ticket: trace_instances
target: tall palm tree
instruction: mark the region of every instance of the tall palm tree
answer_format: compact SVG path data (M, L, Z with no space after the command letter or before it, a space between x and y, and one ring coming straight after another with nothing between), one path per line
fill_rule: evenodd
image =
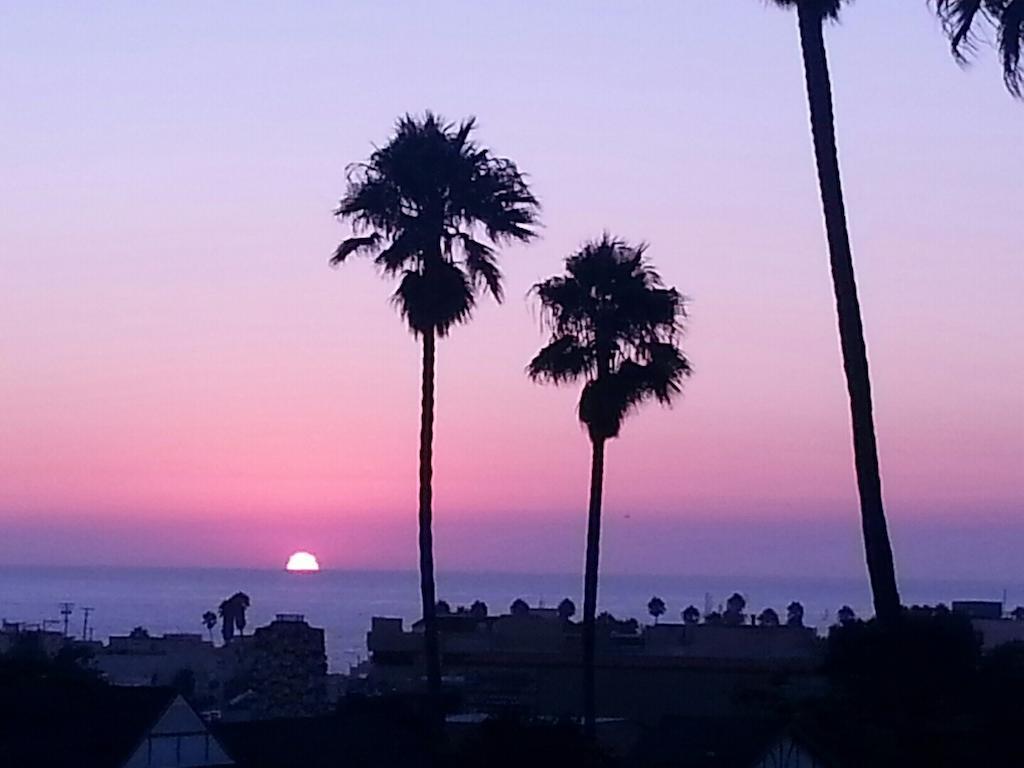
M867 354L856 285L836 146L831 84L824 35L824 22L837 19L843 0L774 0L776 5L786 8L796 7L805 74L812 134L830 256L832 278L836 302L841 350L850 404L856 474L860 502L863 537L875 611L880 621L888 622L899 615L900 603L892 552L883 505Z
M999 51L1005 85L1012 95L1018 98L1024 98L1024 70L1021 66L1021 56L1024 45L1024 0L934 0L934 7L950 39L953 54L959 63L965 63L982 35L979 28L987 25L996 31L996 47Z
M432 537L432 466L436 340L470 318L480 293L487 290L500 302L503 297L501 272L496 263L496 247L507 242L532 240L540 206L513 161L495 156L471 138L476 123L472 117L454 126L428 111L423 118L407 115L398 120L393 137L366 161L348 167L346 192L334 214L352 225L353 236L341 242L329 262L336 266L355 253L371 255L385 276L400 279L392 299L415 337L422 340L422 400L419 452L419 559L428 689L435 716L440 714L441 679Z
M645 245L634 246L605 234L565 260L566 273L536 284L532 290L541 306L543 321L552 336L529 364L526 372L533 380L558 384L580 380L584 382L577 412L592 441L592 462L585 562L583 622L583 710L586 732L593 737L596 712L595 671L595 634L605 442L618 436L624 417L651 398L667 405L681 390L683 379L690 374L690 365L677 345L685 315L683 297L673 288L664 288L660 277L645 258Z

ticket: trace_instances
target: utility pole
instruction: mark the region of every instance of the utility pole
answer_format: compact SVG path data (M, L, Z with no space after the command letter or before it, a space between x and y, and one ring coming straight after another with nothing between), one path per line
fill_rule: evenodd
M69 619L73 611L74 603L68 602L62 602L60 605L60 614L62 615L64 628L63 633L65 638L68 638L69 626Z
M92 607L83 607L81 609L83 613L82 638L83 642L89 640L88 629L89 614L95 609Z

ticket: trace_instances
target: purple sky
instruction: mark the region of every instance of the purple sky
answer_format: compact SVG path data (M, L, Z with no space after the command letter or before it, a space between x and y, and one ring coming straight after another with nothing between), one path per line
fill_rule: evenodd
M431 108L453 118L477 114L480 139L527 170L545 209L542 241L504 253L508 303L488 306L440 347L436 479L438 553L441 567L568 571L580 567L589 446L573 415L576 391L531 385L522 368L544 339L525 292L581 242L603 230L646 241L665 279L693 298L687 350L697 370L684 399L670 412L653 406L629 422L608 453L606 565L615 571L850 573L862 571L846 406L794 19L755 0L707 3L654 2L616 8L581 1L558 3L344 3L105 4L6 4L0 17L0 562L281 565L294 548L314 551L325 566L413 567L419 355L368 262L330 271L325 260L345 231L329 214L344 185L344 167L386 139L397 114ZM952 63L937 24L921 2L855 3L829 32L843 169L875 387L884 484L899 568L904 574L1018 577L1024 501L1024 269L1021 258L1024 108L1004 94L991 53L965 74Z

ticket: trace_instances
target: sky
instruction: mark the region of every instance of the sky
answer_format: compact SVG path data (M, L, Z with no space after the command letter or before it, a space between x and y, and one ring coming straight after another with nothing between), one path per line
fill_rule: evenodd
M763 2L364 2L341 3L0 3L0 563L282 567L290 551L306 548L332 568L414 568L419 350L388 301L392 288L364 261L329 270L326 259L348 230L330 214L345 188L345 167L387 140L396 116L431 108L450 118L478 117L478 140L519 163L543 205L542 239L502 252L508 301L489 303L439 346L435 479L436 545L441 569L569 572L581 565L590 447L574 416L577 389L535 386L522 371L545 338L526 293L585 240L606 231L650 244L649 255L668 282L690 297L686 351L696 369L683 398L670 410L652 406L630 420L608 451L603 568L619 572L804 574L863 574L846 402L794 17ZM1020 217L1024 186L1024 107L1006 95L991 51L965 72L956 66L926 3L861 1L828 30L842 167L873 378L885 498L900 575L1021 578L1019 554L1024 535L1024 317Z

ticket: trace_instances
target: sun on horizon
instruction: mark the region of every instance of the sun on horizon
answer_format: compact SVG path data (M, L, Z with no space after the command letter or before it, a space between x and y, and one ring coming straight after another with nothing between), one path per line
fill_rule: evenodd
M290 556L286 565L286 570L292 572L312 572L319 571L320 567L316 556L311 553L304 551L297 551Z

